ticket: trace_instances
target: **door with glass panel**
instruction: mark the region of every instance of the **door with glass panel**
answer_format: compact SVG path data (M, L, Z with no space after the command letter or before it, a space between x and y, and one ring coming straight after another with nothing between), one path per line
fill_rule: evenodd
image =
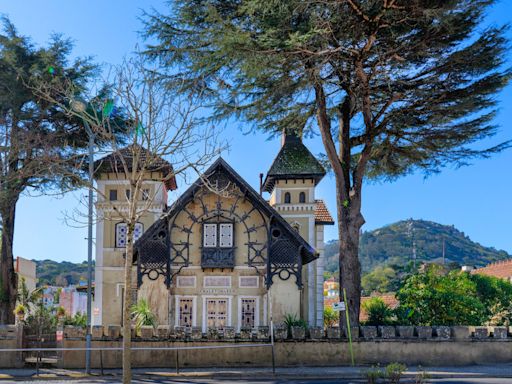
M241 328L251 328L255 327L256 309L256 298L242 298L240 303L241 305Z
M228 298L207 298L206 301L207 323L207 328L216 328L221 329L228 326Z
M191 298L180 298L179 301L179 323L178 325L182 327L191 327L193 324L193 299Z

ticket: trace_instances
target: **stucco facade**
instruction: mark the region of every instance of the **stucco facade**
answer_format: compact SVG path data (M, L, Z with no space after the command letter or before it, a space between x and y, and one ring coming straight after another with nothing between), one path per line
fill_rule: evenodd
M151 204L140 223L140 232L135 240L136 253L133 274L134 285L129 289L135 300L147 300L159 323L172 326L201 327L204 332L209 328L233 327L237 330L243 327L255 327L269 324L271 316L274 322L281 322L287 313L302 318L312 326L323 324L323 227L330 222L319 222L316 216L318 202L315 198L315 188L319 177L288 180L284 178L274 178L269 202L255 191L223 160L219 158L204 175L168 207L166 189L163 183L157 183L157 175L151 175L145 188L151 196ZM122 298L125 291L123 283L123 249L119 241L119 221L111 204L122 210L127 201L119 198L127 188L127 182L113 174L107 173L99 176L97 181L102 197L98 201L96 207L100 220L97 228L95 324L121 324ZM107 200L111 197L117 197L114 202Z

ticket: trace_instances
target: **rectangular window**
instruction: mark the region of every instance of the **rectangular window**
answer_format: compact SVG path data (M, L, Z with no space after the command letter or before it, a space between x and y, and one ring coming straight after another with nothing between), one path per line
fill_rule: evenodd
M150 194L150 190L148 189L143 189L142 192L142 200L146 201L149 200Z
M220 224L219 229L219 235L220 239L219 242L219 246L224 248L229 247L233 247L233 225L231 224Z
M206 299L207 313L207 328L223 328L227 326L228 316L228 299Z
M193 298L179 298L179 318L178 325L184 327L191 327L193 324Z
M248 327L253 328L256 324L255 320L256 316L256 298L242 298L240 304L241 302L241 327Z
M217 245L217 224L204 224L203 227L203 246L207 248L210 247L216 247Z
M112 201L117 201L117 191L116 189L112 189L110 190L109 191L109 200Z
M125 192L125 196L127 200L130 200L131 193L130 189L126 189Z

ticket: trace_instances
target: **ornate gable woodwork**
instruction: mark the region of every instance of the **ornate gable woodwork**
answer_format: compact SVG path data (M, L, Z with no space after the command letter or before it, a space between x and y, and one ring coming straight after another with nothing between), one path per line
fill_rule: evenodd
M209 170L174 203L159 221L148 230L136 244L139 287L145 275L154 280L160 275L165 275L168 286L184 267L197 264L203 268L233 268L237 265L244 265L252 267L259 273L266 275L266 286L271 287L274 276L287 281L291 276L295 276L297 287L302 288L301 270L302 265L316 258L313 248L302 239L299 234L228 165L221 158L211 166Z

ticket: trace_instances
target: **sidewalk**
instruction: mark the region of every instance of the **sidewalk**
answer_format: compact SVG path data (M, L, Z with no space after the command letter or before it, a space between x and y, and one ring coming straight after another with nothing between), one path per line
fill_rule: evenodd
M355 367L298 367L276 368L276 376L273 376L271 368L192 368L182 369L178 375L173 369L165 368L144 369L138 368L133 369L134 376L141 377L168 377L207 378L217 378L236 379L256 377L260 379L277 377L293 379L307 378L312 379L337 379L341 378L350 379L361 378L363 373L369 366L359 366ZM428 367L424 368L408 367L405 375L411 377L425 370L433 378L487 378L491 377L498 378L512 378L512 362L511 364L489 365L477 365L461 367ZM84 374L83 370L40 369L39 379L78 379L91 377ZM36 373L34 369L0 369L0 380L11 379L36 378ZM121 369L104 369L104 376L121 376ZM92 376L99 377L101 371L94 369Z

